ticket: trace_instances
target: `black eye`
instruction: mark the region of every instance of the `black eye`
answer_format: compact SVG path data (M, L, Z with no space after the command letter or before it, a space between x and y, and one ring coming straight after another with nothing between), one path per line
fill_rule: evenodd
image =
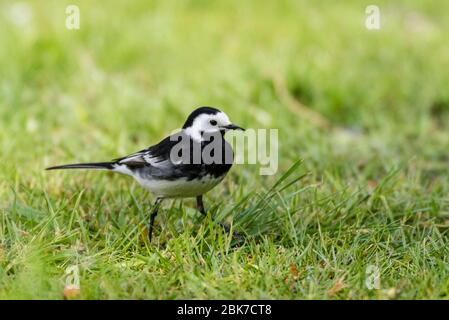
M215 120L210 120L210 124L213 126L217 125L217 121Z

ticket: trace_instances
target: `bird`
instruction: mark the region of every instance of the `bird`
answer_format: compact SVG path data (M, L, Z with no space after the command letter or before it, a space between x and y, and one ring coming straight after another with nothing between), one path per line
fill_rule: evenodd
M142 150L120 158L105 162L96 162L59 165L46 168L46 170L77 169L83 169L104 170L124 174L132 177L144 188L152 193L155 197L155 201L152 207L148 225L148 237L151 243L154 223L162 201L166 199L181 198L196 198L197 209L202 215L207 215L203 201L203 195L219 184L224 178L231 168L234 155L232 147L224 138L226 132L233 130L246 130L231 122L227 114L214 107L202 106L191 112L181 129L163 139L158 143ZM219 223L227 232L231 229Z

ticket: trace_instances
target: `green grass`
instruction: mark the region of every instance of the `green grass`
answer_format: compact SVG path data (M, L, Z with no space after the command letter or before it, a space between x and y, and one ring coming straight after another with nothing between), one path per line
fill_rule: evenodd
M382 29L370 32L364 27L365 7L373 1L282 1L269 4L256 1L135 1L111 1L101 4L86 0L68 1L23 1L32 18L14 22L15 1L1 1L0 12L0 298L62 299L67 267L79 266L82 299L140 298L145 299L211 298L368 299L449 298L449 250L447 245L449 222L449 31L449 3L445 1L376 1L382 13ZM156 221L154 244L145 242L145 229L153 197L127 177L99 172L43 172L46 166L64 163L111 159L150 146L181 125L187 114L198 105L214 105L224 110L234 122L249 128L279 128L279 170L274 176L260 176L257 165L235 165L225 181L204 198L212 216L204 219L194 210L194 200L166 201ZM249 234L242 246L233 246L232 240L215 226L211 217L231 223L236 230ZM81 28L77 32L65 29L65 6L74 3L81 9ZM366 288L367 268L372 264L380 269L380 290ZM283 176L299 159L304 160L287 175Z

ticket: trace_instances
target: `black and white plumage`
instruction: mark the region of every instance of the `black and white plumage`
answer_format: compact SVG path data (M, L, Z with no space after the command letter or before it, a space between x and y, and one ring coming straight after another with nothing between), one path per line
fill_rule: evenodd
M107 162L84 163L63 165L47 168L47 170L66 169L96 169L112 171L132 176L141 186L150 191L157 197L150 220L149 231L149 237L151 241L153 223L161 201L166 198L175 198L196 197L198 208L202 214L206 213L203 206L202 195L216 186L225 176L232 166L233 158L232 146L224 139L224 135L228 130L243 129L231 123L227 115L216 108L208 107L200 107L192 112L187 119L181 131L167 137L157 144L133 154Z

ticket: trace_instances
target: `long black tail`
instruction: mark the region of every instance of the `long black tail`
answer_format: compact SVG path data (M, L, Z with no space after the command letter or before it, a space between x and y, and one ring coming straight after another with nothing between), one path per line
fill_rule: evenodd
M114 162L99 162L97 163L89 163L69 164L65 165L53 166L45 169L48 170L71 169L97 169L110 170L114 169Z

